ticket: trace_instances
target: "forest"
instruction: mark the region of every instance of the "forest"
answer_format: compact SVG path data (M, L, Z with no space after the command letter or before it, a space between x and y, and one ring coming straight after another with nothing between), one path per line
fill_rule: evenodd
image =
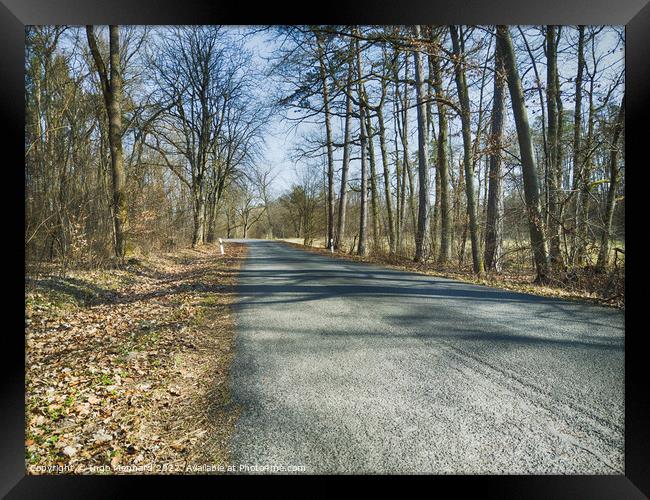
M614 26L280 26L258 27L196 26L30 26L26 28L25 81L25 250L28 269L54 265L63 276L70 269L115 268L139 256L214 243L219 238L289 238L344 253L422 266L434 270L460 270L476 277L513 274L527 276L537 284L589 286L603 296L621 295L624 270L624 108L624 28ZM280 162L267 159L269 146L279 147L278 135L291 138Z

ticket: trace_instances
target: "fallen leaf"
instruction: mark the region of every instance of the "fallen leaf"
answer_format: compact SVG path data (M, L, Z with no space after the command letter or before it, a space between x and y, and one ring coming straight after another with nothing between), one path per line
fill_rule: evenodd
M105 443L111 441L113 438L113 436L102 431L98 431L94 436L94 441L99 444Z
M63 450L63 452L66 456L71 457L73 457L77 452L77 451L74 447L70 446L66 446Z

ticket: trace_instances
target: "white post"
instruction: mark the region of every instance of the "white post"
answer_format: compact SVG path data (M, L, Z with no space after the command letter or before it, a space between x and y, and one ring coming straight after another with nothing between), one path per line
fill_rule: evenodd
M330 238L330 249L332 254L334 251L333 244L333 240L334 239Z
M224 254L223 242L221 238L219 238L219 242L220 246L221 255L225 255Z

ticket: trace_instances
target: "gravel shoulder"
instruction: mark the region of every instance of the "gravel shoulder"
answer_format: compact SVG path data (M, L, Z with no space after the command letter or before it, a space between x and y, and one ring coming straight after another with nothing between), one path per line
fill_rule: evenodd
M232 400L242 410L231 442L231 462L245 472L503 474L620 474L624 472L624 315L620 310L518 293L327 257L274 242L247 240L248 254L240 273L236 311L235 357L231 372Z

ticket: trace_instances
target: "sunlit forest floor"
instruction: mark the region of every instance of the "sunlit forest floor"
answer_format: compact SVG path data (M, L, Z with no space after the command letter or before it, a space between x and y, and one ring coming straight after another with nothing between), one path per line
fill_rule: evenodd
M343 250L334 252L334 256L352 260L377 264L392 268L500 288L543 296L588 302L621 309L625 309L625 270L624 255L618 257L612 247L610 262L614 263L606 272L597 272L589 266L551 279L549 283L542 285L534 283L534 276L532 265L529 269L518 266L505 266L501 273L490 272L479 278L471 270L471 256L464 266L452 265L441 269L432 262L416 263L411 259L399 256L389 256L385 250L373 252L371 242L369 246L368 255L362 257L351 251L353 242L346 242ZM290 238L279 240L289 244L311 251L332 255L331 251L325 248L324 240L314 240L311 245L305 246L302 239ZM618 246L624 246L621 242Z
M234 321L231 310L238 269L244 257L245 245L227 244L225 256L221 256L218 246L204 246L194 250L185 249L155 257L130 258L122 269L67 272L62 278L55 268L40 267L38 273L26 273L26 465L29 473L68 472L74 473L193 472L191 466L228 463L227 443L238 412L230 403L227 380L233 349Z

